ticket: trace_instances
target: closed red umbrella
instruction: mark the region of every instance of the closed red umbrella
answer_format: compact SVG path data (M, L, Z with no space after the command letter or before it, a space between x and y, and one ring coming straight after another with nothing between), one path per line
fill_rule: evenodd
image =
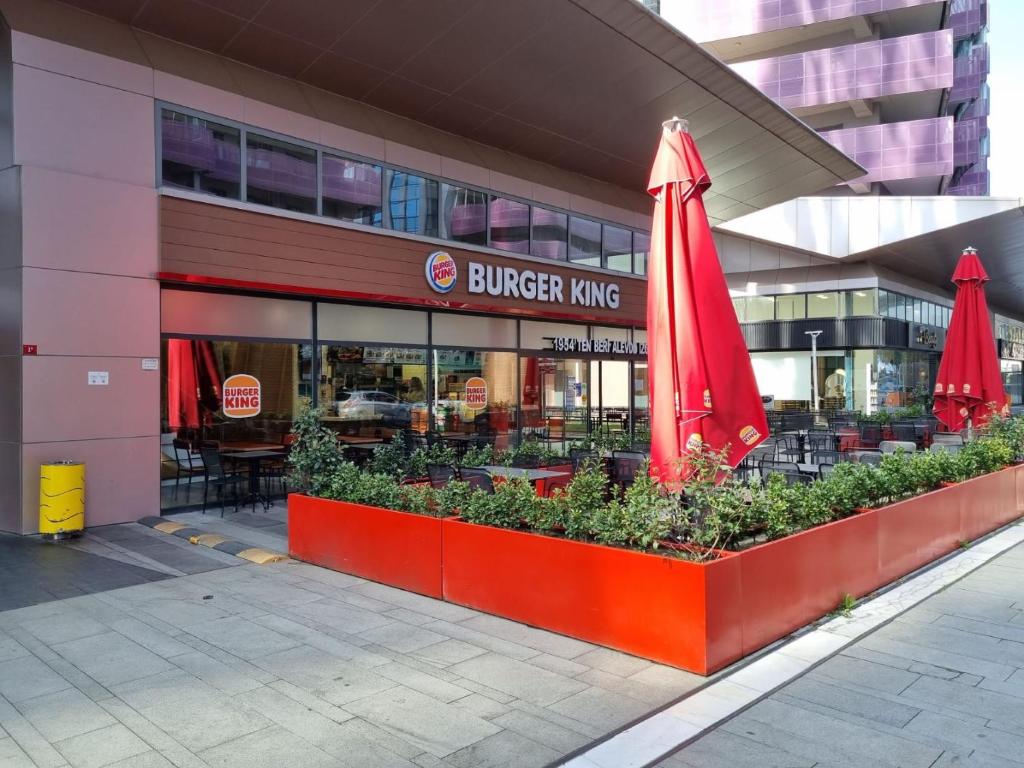
M647 317L651 427L651 471L665 480L677 480L678 458L704 442L718 450L730 445L728 463L735 467L745 455L768 436L767 420L747 350L719 262L701 196L711 183L685 121L673 120L666 123L647 190L656 198L648 279Z
M167 343L167 385L168 419L169 427L175 430L182 427L199 428L199 384L192 342L185 339L169 339Z
M999 412L1006 408L1006 399L984 291L984 283L989 279L974 248L967 248L963 252L952 279L958 287L950 324L934 390L934 413L949 431L957 432L963 429L969 420L974 428L984 424L994 411Z

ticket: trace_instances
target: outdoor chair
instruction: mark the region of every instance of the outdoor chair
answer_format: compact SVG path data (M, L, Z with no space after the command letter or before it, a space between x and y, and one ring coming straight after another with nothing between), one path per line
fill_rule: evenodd
M834 463L824 462L818 463L818 474L819 478L824 479L830 476L834 470Z
M917 429L913 423L898 423L891 426L894 441L917 443L918 439Z
M851 452L852 456L857 463L873 465L877 466L881 462L882 456L881 452L869 450L859 450Z
M442 464L427 464L428 475L431 486L438 489L443 488L452 480L458 479L458 471L454 466Z
M629 451L613 451L612 456L613 481L624 491L633 484L637 472L647 457L643 453Z
M798 463L794 462L770 459L764 459L760 462L759 471L762 478L767 478L768 475L773 473L780 474L801 474Z
M579 471L581 464L588 461L597 461L598 457L597 453L593 451L584 449L570 449L569 454L573 475Z
M881 440L882 435L881 426L875 423L861 423L859 426L859 445L863 448L876 448Z
M932 436L932 444L962 446L964 442L963 436L959 433L939 432L935 432Z
M948 443L933 443L928 450L931 452L948 452L952 454L958 453L962 448L963 446L959 444Z
M813 480L812 476L802 473L782 472L781 474L784 478L787 484L790 485L810 484Z
M239 502L239 485L248 479L239 473L226 471L216 448L204 446L200 450L205 470L202 514L205 514L208 506L209 491L211 486L216 489L221 508L221 517L224 517L224 492L228 489L232 490L235 503L235 511L238 512ZM254 513L255 511L255 498L252 499Z
M459 478L467 483L470 488L476 490L482 490L486 493L490 494L494 493L493 477L485 470L477 468L461 467L458 467Z
M428 448L443 443L443 437L436 431L432 430L428 430L425 434L426 443Z
M833 465L844 461L842 454L834 450L816 450L811 453L811 458L810 463L819 465L826 463Z
M202 457L193 453L188 442L180 439L173 439L172 444L172 452L176 467L175 487L183 476L188 477L188 483L191 484L193 476L204 472L204 465Z
M540 455L519 455L514 458L511 465L516 468L532 469L536 469L540 467Z
M806 449L812 452L820 450L835 450L836 444L836 435L830 431L810 431L806 436L805 441Z
M776 446L776 453L780 459L796 462L801 462L803 458L803 451L802 442L800 436L793 434L784 434L779 436Z
M917 451L917 445L915 441L889 440L879 442L879 449L882 454L892 454L901 451L905 453L912 453Z

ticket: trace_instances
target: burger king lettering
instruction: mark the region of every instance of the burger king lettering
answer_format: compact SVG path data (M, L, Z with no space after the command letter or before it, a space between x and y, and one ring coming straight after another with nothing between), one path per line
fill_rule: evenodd
M222 384L222 409L225 416L231 418L246 418L258 415L261 411L261 385L258 379L248 374L236 374L227 378Z

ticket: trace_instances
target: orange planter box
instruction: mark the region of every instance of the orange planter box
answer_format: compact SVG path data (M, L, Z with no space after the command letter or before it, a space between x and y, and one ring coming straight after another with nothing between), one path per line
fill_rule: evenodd
M301 494L290 494L288 501L288 530L289 554L293 558L439 599L442 595L441 558L441 520L433 517L344 502L311 497Z
M1024 511L1024 466L1010 468L744 550L707 563L468 523L457 518L437 519L297 495L289 497L289 550L297 558L449 601L702 674L710 674L834 610L846 593L859 598L972 540L1019 517Z

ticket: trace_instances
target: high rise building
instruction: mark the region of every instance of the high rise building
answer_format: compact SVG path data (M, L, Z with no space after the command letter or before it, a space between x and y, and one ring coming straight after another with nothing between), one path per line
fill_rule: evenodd
M988 70L988 0L706 0L665 0L643 3L727 63L770 97L805 121L867 170L867 175L834 189L833 194L868 193L898 195L987 195L989 190Z

